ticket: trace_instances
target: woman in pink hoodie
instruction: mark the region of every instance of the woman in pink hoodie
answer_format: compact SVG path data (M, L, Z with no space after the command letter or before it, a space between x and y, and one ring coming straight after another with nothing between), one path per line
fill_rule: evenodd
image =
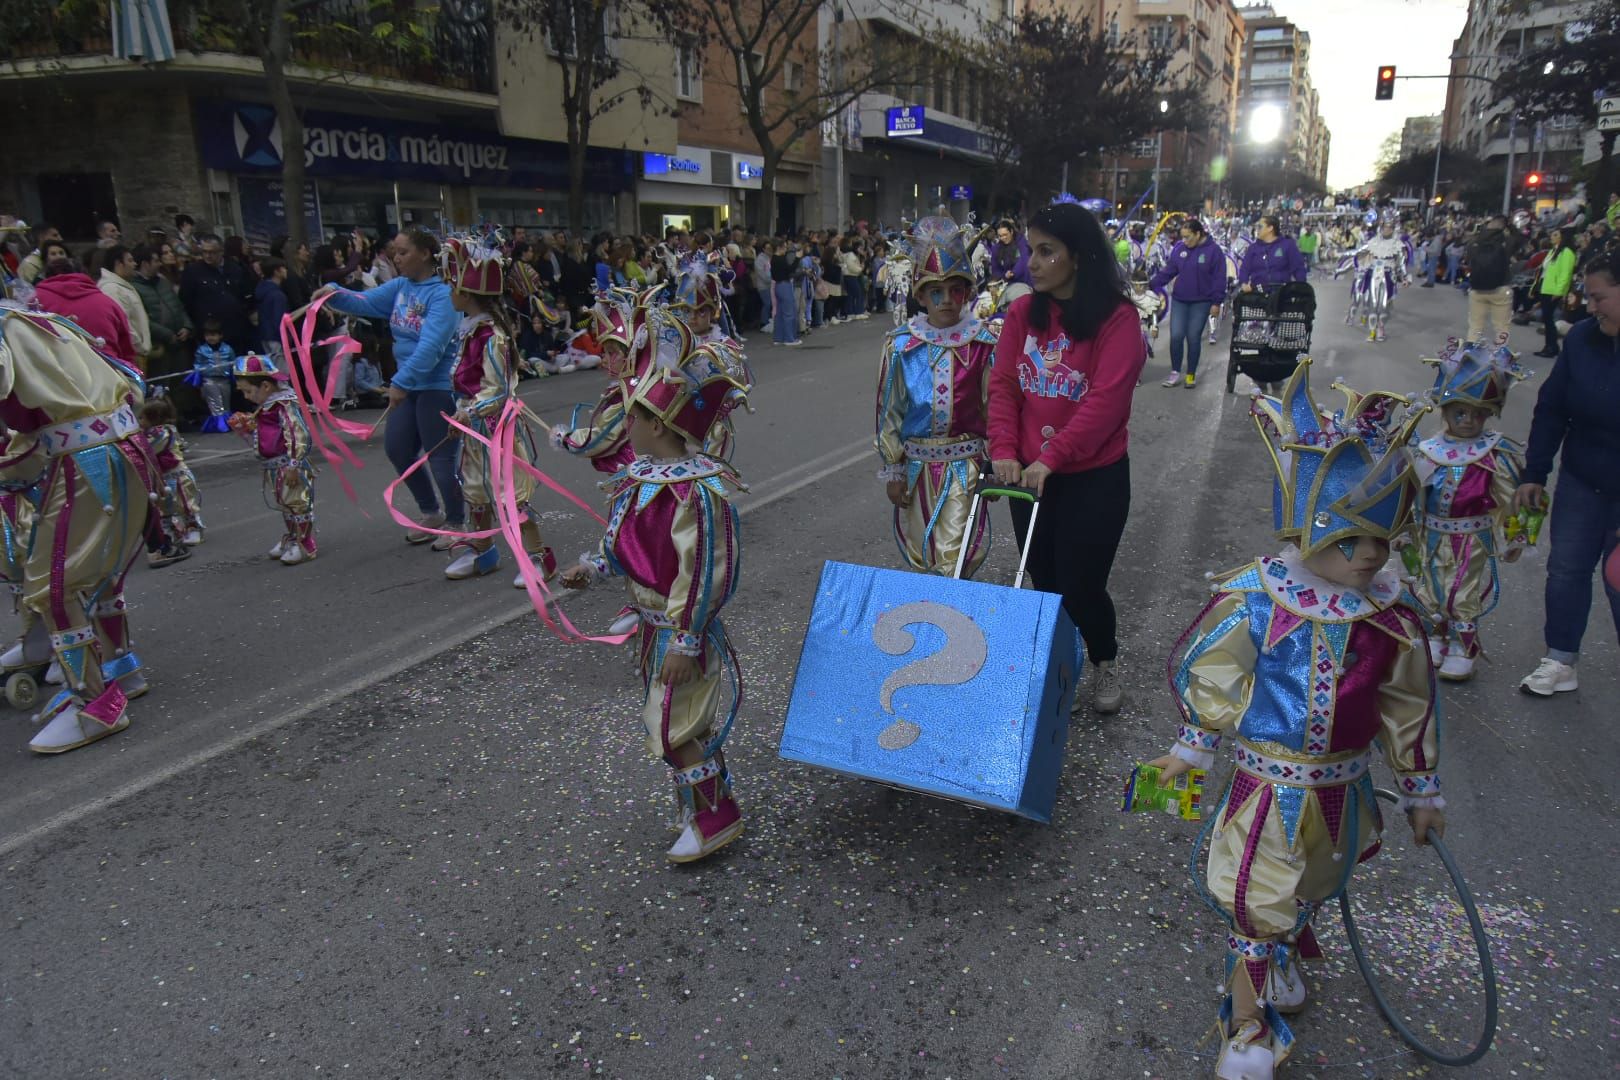
M1027 567L1036 588L1062 595L1065 608L1080 631L1093 666L1092 705L1097 713L1117 713L1123 697L1115 665L1118 652L1114 607L1106 586L1128 514L1130 495L1127 427L1135 388L1147 357L1136 309L1127 296L1115 257L1096 219L1078 204L1062 203L1035 213L1028 228L1030 280L1035 292L1012 303L1001 332L990 379L988 430L995 479L1036 489L1042 500ZM1013 520L1021 545L1029 527L1029 504L1012 501Z
M70 318L91 335L101 339L106 352L140 370L141 360L134 347L127 316L118 303L109 297L70 259L57 258L46 265L46 276L36 284L36 300L43 310Z

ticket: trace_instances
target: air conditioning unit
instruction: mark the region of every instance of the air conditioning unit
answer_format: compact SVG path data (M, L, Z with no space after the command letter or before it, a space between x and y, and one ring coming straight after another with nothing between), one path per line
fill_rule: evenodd
M733 171L733 157L731 153L719 151L711 151L711 177L715 183L725 186L736 186L737 178Z

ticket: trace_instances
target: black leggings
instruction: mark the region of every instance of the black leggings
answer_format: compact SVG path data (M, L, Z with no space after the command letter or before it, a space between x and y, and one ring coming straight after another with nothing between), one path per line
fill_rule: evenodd
M1544 350L1548 352L1557 352L1559 348L1559 336L1556 326L1556 322L1562 302L1562 298L1543 294L1540 298L1544 335Z
M1129 457L1100 468L1071 474L1052 474L1046 481L1032 547L1029 552L1028 571L1035 588L1062 595L1064 607L1083 637L1089 662L1115 661L1118 651L1115 608L1107 590L1108 579L1127 520L1130 501ZM1009 500L1015 532L1021 549L1028 531L1030 504L1020 500Z

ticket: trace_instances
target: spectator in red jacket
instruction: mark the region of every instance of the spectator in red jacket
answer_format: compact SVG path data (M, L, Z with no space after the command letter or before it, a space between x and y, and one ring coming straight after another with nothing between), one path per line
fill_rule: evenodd
M989 387L989 444L996 480L1035 488L1042 501L1027 565L1036 588L1062 595L1065 609L1080 631L1093 667L1092 706L1099 714L1119 711L1123 693L1115 666L1118 651L1115 610L1106 586L1127 519L1130 496L1127 427L1134 391L1147 356L1137 312L1126 294L1113 251L1095 217L1078 205L1065 203L1043 209L1030 220L1028 272L1035 294L1017 299L1010 307L999 339ZM1022 544L1029 526L1029 504L1013 500L1013 522Z
M127 317L118 303L106 295L70 258L54 258L46 266L45 277L36 284L36 299L42 309L70 318L91 335L101 339L106 352L141 370L141 359L134 346Z

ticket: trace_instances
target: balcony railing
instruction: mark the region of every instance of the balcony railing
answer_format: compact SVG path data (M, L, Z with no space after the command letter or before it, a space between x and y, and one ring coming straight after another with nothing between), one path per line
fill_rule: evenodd
M298 10L290 50L293 64L493 94L494 90L491 0L445 0L433 8L420 7L412 0L319 0ZM68 0L64 3L21 5L24 14L0 25L0 62L111 54L110 19L106 0ZM211 52L256 56L247 33L233 16L241 7L204 0L169 0L168 7L176 54Z

